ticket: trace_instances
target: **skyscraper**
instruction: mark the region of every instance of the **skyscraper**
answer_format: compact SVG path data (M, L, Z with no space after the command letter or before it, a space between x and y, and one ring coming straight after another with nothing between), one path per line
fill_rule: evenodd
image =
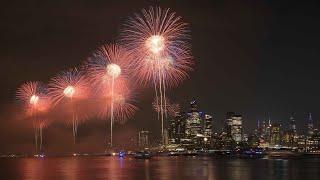
M224 131L227 135L231 136L231 130L232 122L232 118L235 114L235 112L227 112L225 118L224 127Z
M140 131L139 134L138 139L139 137L138 141L139 139L139 147L141 148L145 148L149 147L149 131Z
M185 134L185 138L189 140L191 144L195 145L197 144L199 145L203 139L204 134L203 123L203 118L201 118L205 115L203 113L198 111L196 101L192 101L191 103L190 101L190 109L188 113L186 115Z
M261 124L260 121L258 121L257 134L260 140L261 139L265 139L266 133L266 126L265 121L261 121L263 122Z
M207 146L208 145L210 144L213 133L213 119L211 115L209 115L205 114L204 121L204 142Z
M242 116L240 115L233 115L232 117L231 134L231 135L233 139L236 143L240 143L242 140L243 133L242 128Z
M268 123L265 128L265 140L266 144L270 144L271 140L271 129L272 125L271 124L271 119L269 115L268 122Z
M271 134L270 145L273 146L280 146L281 144L281 124L277 123L273 123L271 126Z
M242 116L237 114L234 112L227 112L225 117L224 128L223 130L226 137L229 137L237 143L241 142L242 140L243 133L242 130Z
M212 139L213 131L212 126L213 120L212 116L198 110L197 103L196 101L191 101L189 111L186 113L181 113L176 117L175 122L171 122L170 129L169 134L170 132L170 142L174 144L179 144L189 149L200 148L205 147L209 147Z
M307 134L308 136L312 136L313 134L313 122L312 115L313 114L309 113L307 123Z
M290 123L290 127L289 128L291 132L292 130L292 132L296 137L297 135L296 125L294 117L294 113L292 113L289 119Z
M169 122L168 132L169 134L169 143L172 144L178 144L180 143L182 138L184 138L185 132L185 113L177 113L174 118L173 116Z
M294 117L294 113L292 113L289 119L289 128L287 132L288 134L288 143L287 145L291 147L295 147L297 144L298 137L297 133L295 120Z

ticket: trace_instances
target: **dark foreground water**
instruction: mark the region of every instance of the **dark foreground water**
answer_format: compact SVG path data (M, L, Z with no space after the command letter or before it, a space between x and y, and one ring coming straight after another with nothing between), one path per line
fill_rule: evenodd
M0 159L0 179L6 180L9 179L42 179L46 180L51 179L69 179L73 180L92 179L135 179L139 180L146 179L168 179L177 180L181 179L185 180L190 179L207 179L222 180L226 179L245 180L258 180L269 179L267 180L280 179L293 180L297 179L306 180L310 179L315 180L320 180L320 159L314 158L283 160L255 159L220 159L205 157L155 157L149 160L139 160L127 157L123 159L116 157L63 157L59 158L16 158Z

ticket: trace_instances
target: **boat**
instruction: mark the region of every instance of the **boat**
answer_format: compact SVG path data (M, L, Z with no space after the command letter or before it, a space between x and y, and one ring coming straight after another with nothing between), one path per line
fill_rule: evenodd
M183 153L175 151L171 151L166 155L171 156L179 156L183 154Z
M280 159L293 158L301 156L302 154L298 152L293 151L286 149L278 149L274 150L267 152L267 157L271 159Z
M138 159L150 159L152 156L150 152L146 151L138 151L140 152L136 152L134 155L135 158Z
M124 151L120 151L118 154L120 158L124 158L126 156L126 152Z

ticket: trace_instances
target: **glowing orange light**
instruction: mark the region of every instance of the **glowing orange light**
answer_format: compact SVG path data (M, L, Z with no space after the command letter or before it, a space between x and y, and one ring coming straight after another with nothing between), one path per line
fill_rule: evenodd
M119 65L112 63L108 65L107 68L107 73L108 75L113 77L116 78L121 74L121 69Z
M114 99L115 103L122 104L126 103L125 102L125 97L123 95L119 94L115 95L114 94Z
M37 104L39 100L39 96L35 95L32 95L30 99L30 104L35 105Z
M66 94L64 95L70 98L71 96L72 98L75 92L75 88L72 86L68 86L64 89L63 93Z
M157 54L162 51L165 47L165 40L163 36L156 35L152 35L154 36L149 37L146 42L146 45L149 50L154 54Z

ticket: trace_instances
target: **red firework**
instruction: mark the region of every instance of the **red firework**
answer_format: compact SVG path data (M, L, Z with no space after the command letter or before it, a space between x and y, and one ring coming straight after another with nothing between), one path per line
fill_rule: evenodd
M85 63L85 67L87 71L88 75L94 86L97 97L104 99L104 104L103 109L99 114L100 117L104 117L110 115L111 111L111 102L113 99L113 110L115 117L118 121L122 121L132 116L135 110L135 106L129 103L133 100L131 90L128 86L128 82L127 78L129 75L132 68L131 63L133 56L123 47L119 45L115 44L109 44L100 47Z
M70 118L72 121L74 144L76 143L76 136L77 136L79 120L84 120L83 118L79 118L78 105L74 103L78 102L83 99L88 97L89 89L88 90L88 85L89 85L82 71L78 71L75 67L74 69L70 69L69 71L64 71L60 73L56 76L52 78L49 84L49 88L50 92L49 93L55 105L56 105L64 99L68 100L70 107L66 109L71 111L70 112L69 114L73 117Z
M145 9L131 17L125 25L121 33L121 41L131 53L135 55L135 63L134 68L136 69L135 74L138 80L144 84L153 84L158 104L160 106L161 122L161 130L163 143L165 143L164 132L164 114L167 114L166 102L165 100L167 87L178 85L182 81L188 76L188 71L192 70L191 65L193 64L190 49L189 39L187 24L183 22L179 16L167 9L162 10L159 6L155 8L151 7L149 9Z
M129 89L129 83L127 79L123 77L118 79L115 81L114 86L113 95L111 92L111 88L110 86L106 86L106 88L100 90L98 96L98 98L102 99L103 103L102 102L103 106L102 106L98 109L101 109L98 114L99 117L102 118L110 116L111 111L110 107L112 99L113 100L114 108L113 107L114 116L114 120L119 123L122 123L133 116L137 108L133 103L135 102L134 96L130 87Z
M33 81L31 82L27 82L22 85L18 90L17 93L17 99L24 104L23 105L23 106L28 114L32 115L37 112L45 112L49 109L50 105L50 99L48 95L47 94L47 90L46 86L42 83L37 81Z
M144 9L139 13L136 14L127 21L121 33L121 41L135 56L136 62L135 60L136 75L142 83L154 83L154 81L163 81L162 83L166 86L172 86L176 85L187 77L193 63L190 51L189 37L187 24L183 22L179 16L167 9L155 8L151 7L148 9Z
M110 112L110 145L112 148L112 129L115 118L121 119L125 118L131 114L133 108L126 103L128 99L127 95L123 92L125 88L126 84L124 79L129 74L128 70L131 69L130 63L132 59L132 57L126 49L121 46L112 44L110 45L105 45L99 48L93 55L85 64L85 66L92 81L94 86L96 87L96 93L101 95L107 99L107 103L103 112ZM124 107L127 106L127 108Z
M34 82L29 82L25 83L18 89L17 94L17 99L22 102L28 116L31 116L33 123L34 132L35 140L35 152L38 153L38 149L42 152L42 130L47 124L46 118L47 120L46 114L50 107L51 102L49 97L47 94L47 90L46 86L42 83L37 81L32 81ZM39 149L38 146L38 137L40 141L39 144Z
M115 44L107 44L109 45L104 45L99 48L93 54L85 63L85 68L91 81L92 81L95 87L99 87L98 91L99 90L104 89L108 86L111 86L113 80L116 81L121 78L128 76L129 72L131 68L131 62L133 58L125 48L119 45Z
M77 100L87 98L89 95L89 91L90 91L88 86L89 84L83 72L75 68L74 68L67 71L63 71L51 79L50 83L49 84L49 94L51 98L55 105L57 105L60 101L64 99L73 100Z
M126 122L124 121L132 117L137 109L137 107L132 104L134 101L134 97L132 91L133 90L129 88L128 83L129 82L124 82L120 84L122 85L116 87L113 95L114 103L115 107L114 108L115 117L117 122L122 123Z

